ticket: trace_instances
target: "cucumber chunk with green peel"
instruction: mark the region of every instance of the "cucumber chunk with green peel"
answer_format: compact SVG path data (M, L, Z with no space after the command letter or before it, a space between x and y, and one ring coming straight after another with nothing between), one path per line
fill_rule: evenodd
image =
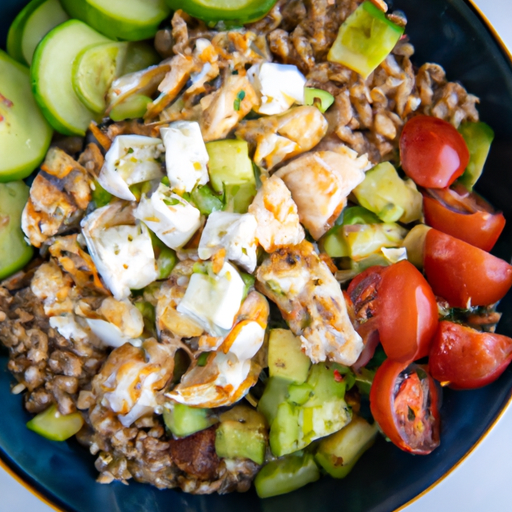
M327 60L342 64L359 73L365 78L387 57L404 32L404 27L399 26L389 20L384 13L370 1L365 1L347 18L340 28L337 37L328 54Z
M34 51L37 45L44 36L53 28L69 19L69 17L63 9L58 0L32 0L18 15L10 27L7 40L7 49L9 54L20 63L30 65L32 61Z
M73 87L73 62L80 52L91 45L110 42L107 38L97 32L84 23L78 20L70 20L55 28L46 35L38 46L35 52L31 72L34 93L37 101L50 124L58 131L66 135L84 135L91 121L97 118L97 114L88 109L80 100Z
M136 41L152 38L156 33L161 22L169 16L171 9L166 5L165 0L61 0L63 6L70 16L86 23L101 33L113 39Z
M220 416L220 424L216 431L215 449L218 456L231 459L240 458L248 458L261 465L264 462L267 443L267 429L264 417L258 412L247 406L239 405L228 411Z
M377 424L370 425L366 420L358 416L354 416L351 422L341 430L323 439L320 443L317 451L315 457L316 462L330 475L335 478L343 478L347 476L363 453L373 445L378 431Z
M110 42L93 45L84 49L78 54L73 63L72 78L73 86L76 93L85 106L94 112L103 113L106 109L106 97L109 89L115 79L126 74L144 69L158 62L158 58L154 51L146 43ZM117 106L114 112L110 114L113 120L118 121L124 119L142 117L151 98L141 95L135 95Z
M52 137L52 129L45 119L32 95L29 70L14 60L4 52L0 50L0 178L0 182L5 182L25 178L37 167L44 158Z
M494 136L494 132L490 126L483 122L465 122L460 125L458 129L465 141L470 154L470 159L467 168L458 180L467 190L471 191L482 173Z
M78 433L84 424L84 420L81 414L77 412L66 415L61 415L58 411L57 407L54 403L49 408L35 416L27 424L27 428L48 439L56 441L63 441Z
M33 254L33 248L25 242L24 235L21 229L21 215L29 195L29 189L21 180L8 183L0 183L0 279L7 277L20 269L29 262Z
M190 15L208 22L227 21L232 22L228 25L241 25L259 20L265 16L275 4L277 0L167 0L168 6L173 10L182 9Z
M265 498L279 495L291 492L309 483L316 481L320 478L320 472L311 453L298 452L272 461L266 464L257 475L255 479L255 488L257 493L260 498Z
M268 358L269 373L270 377L280 377L300 384L306 381L312 361L302 352L300 340L290 330L284 329L272 329L269 335Z
M171 432L177 437L185 437L210 427L212 424L208 409L191 407L183 404L176 403L172 405L171 409L165 409L163 415L164 422Z
M321 89L313 88L306 87L304 91L304 104L308 106L316 105L323 114L334 102L334 96L328 92Z

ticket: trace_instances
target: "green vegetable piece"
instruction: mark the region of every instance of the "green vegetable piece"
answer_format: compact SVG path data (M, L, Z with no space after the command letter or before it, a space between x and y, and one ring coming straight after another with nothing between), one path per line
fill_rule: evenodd
M345 225L368 224L380 223L381 221L374 213L365 208L361 206L354 206L352 207L346 208L343 212L342 224Z
M10 26L7 39L7 52L16 60L25 65L30 65L32 61L34 51L37 45L44 36L52 29L61 23L69 19L69 17L61 6L58 0L33 0L22 9Z
M176 403L173 404L171 409L164 408L163 418L166 426L172 433L175 437L185 437L210 427L212 424L212 420L209 416L209 409L191 407L183 404Z
M224 204L218 194L215 193L209 185L206 185L197 187L191 192L190 197L191 200L203 215L209 215L213 212L223 210Z
M365 1L347 18L340 28L336 39L328 54L327 59L332 62L340 63L359 73L366 79L371 73L389 54L404 32L404 27L399 26L390 21L383 12L370 1Z
M467 190L471 191L482 173L490 148L492 142L494 138L494 132L490 126L483 122L465 122L460 125L458 129L465 141L470 154L470 159L466 169L458 181L465 186Z
M368 171L363 182L358 185L353 191L359 203L364 207L373 212L384 222L397 222L410 223L421 219L423 201L421 193L417 190L413 181L408 179L404 181L399 176L392 164L384 161Z
M138 42L127 42L127 50L119 71L119 76L123 76L135 72L145 69L160 62L161 58L152 45L142 41Z
M368 396L370 392L371 386L375 375L375 371L370 370L365 367L359 370L355 377L355 383L360 393Z
M165 0L61 0L62 5L71 17L76 18L86 23L99 32L113 39L118 39L130 41L139 41L151 38L156 34L159 24L170 14L170 10L166 5Z
M14 273L28 263L32 257L33 251L32 247L25 242L23 231L21 229L21 215L24 207L29 195L29 188L21 181L6 183L0 183L0 280Z
M251 160L250 161L248 142L241 140L224 139L226 140L209 142L205 145L209 155L209 171L211 186L215 191L224 195L224 210L239 213L245 213L256 193L256 180Z
M113 195L106 191L98 181L94 179L94 187L92 191L92 198L97 208L103 207L110 203L113 197Z
M141 119L145 114L147 109L147 105L153 101L149 96L135 94L135 95L130 96L122 102L115 105L110 111L109 115L112 120L116 122L122 121L128 119Z
M343 235L349 247L350 257L355 261L359 261L378 252L383 248L387 248L400 247L407 232L407 230L395 223L381 223L383 224L360 225L357 230L352 231L346 226L343 227Z
M425 241L426 235L431 228L423 224L418 224L411 229L404 239L403 244L407 251L407 257L409 261L419 269L422 270L424 265Z
M328 92L321 89L311 88L306 87L304 90L305 105L310 106L316 105L319 110L323 113L334 103L334 96Z
M288 394L288 389L290 382L288 379L284 379L280 377L270 377L267 382L263 394L259 400L257 408L264 416L270 426L277 415L277 411L280 404L285 401Z
M302 405L306 403L313 395L314 391L311 385L305 382L301 384L290 384L288 390L288 394L287 401L292 404L297 405Z
M291 492L319 479L320 475L319 470L315 462L312 454L299 452L270 462L263 467L256 477L254 482L257 494L261 498L265 498L287 493Z
M347 387L347 379L343 378L344 374L350 371L344 367L333 363L320 363L312 366L306 383L312 391L309 392L309 397L306 401L299 405L291 403L290 396L296 397L298 393L303 401L306 397L304 393L300 393L294 384L288 387L288 393L285 401L279 403L275 417L271 423L269 439L272 453L277 456L285 455L306 447L313 441L337 431L350 421L351 414L344 399L345 391Z
M344 478L352 469L357 461L361 456L374 442L378 431L377 424L370 425L367 421L358 416L354 416L351 422L341 430L327 437L320 442L315 458L316 462L331 476L337 478Z
M158 273L157 280L168 279L172 271L177 263L177 257L175 251L168 247L162 247L157 257L157 269Z
M50 143L52 135L52 129L45 119L34 99L31 90L29 70L15 61L0 49L0 74L1 78L0 103L0 182L7 182L27 177L40 163L44 158Z
M58 411L57 406L54 404L31 419L26 425L29 429L46 438L55 441L63 441L75 435L82 427L84 423L84 419L80 413L76 412L66 415L61 415Z
M300 340L290 330L284 329L272 329L269 336L268 357L269 373L271 377L279 377L287 380L291 382L295 382L300 384L305 382L308 376L311 363L310 359L302 352Z
M83 136L91 121L98 118L97 114L88 109L80 100L73 87L72 76L73 63L78 54L85 48L94 44L110 42L109 40L79 20L72 19L56 27L46 35L36 49L31 69L31 76L36 100L50 124L58 131L66 135L78 135Z
M229 22L228 26L240 26L263 18L274 5L277 0L239 0L235 2L231 0L167 0L167 5L173 10L182 9L190 15L208 22L216 22L220 21Z
M238 458L249 458L259 465L264 464L267 441L267 431L265 419L261 414L247 406L239 405L228 411L220 416L220 424L216 431L215 449L218 456L231 459Z

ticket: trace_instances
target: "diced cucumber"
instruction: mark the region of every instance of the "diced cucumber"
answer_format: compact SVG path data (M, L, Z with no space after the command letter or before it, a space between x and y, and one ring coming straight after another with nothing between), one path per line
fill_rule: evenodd
M315 455L316 462L321 465L328 474L336 478L344 478L351 470L357 461L361 456L374 442L378 431L377 424L370 425L367 421L358 416L354 416L351 422L341 430L322 440Z
M72 80L73 63L77 55L85 48L93 44L110 42L109 40L79 20L70 20L55 28L47 34L38 46L35 53L31 72L33 87L36 99L42 109L45 116L53 127L61 133L68 135L84 135L87 128L96 115L81 102L74 90Z
M6 183L0 183L0 280L12 274L24 266L31 258L33 254L33 248L25 242L23 233L21 229L21 215L29 194L29 188L21 181Z
M384 13L370 1L364 1L344 22L340 28L336 39L328 54L327 59L332 62L340 63L359 73L366 79L370 74L389 54L404 32L404 27L400 27L389 20Z
M228 411L220 416L220 424L216 431L215 449L218 456L228 458L248 458L261 465L264 461L267 442L267 430L265 420L261 414L247 406L239 405Z
M409 223L421 219L423 214L422 210L423 198L412 180L402 180L391 163L383 162L366 172L364 180L353 191L359 203L364 207L373 212L384 222L397 222Z
M258 411L264 415L270 426L277 415L277 411L280 404L285 401L288 393L288 389L290 382L289 380L278 377L270 377L267 382L264 392L258 403Z
M58 25L69 19L69 17L61 6L58 0L32 0L18 15L10 27L7 40L7 51L14 59L23 64L31 64L34 52L37 45L44 36L52 29Z
M158 57L148 44L140 42L131 43L127 42L111 42L97 44L83 49L74 60L72 75L73 86L76 93L85 106L94 112L103 113L106 108L106 96L113 81L123 75L144 69L158 62ZM128 100L116 106L112 119L124 116L123 119L141 117L145 113L147 104L152 101L151 98L141 95L130 96Z
M191 200L203 215L209 215L213 212L223 210L224 206L223 202L215 192L211 188L207 183L206 185L197 187L191 192L190 197Z
M48 439L56 441L63 441L75 435L82 427L84 423L84 419L80 413L76 412L66 415L61 415L58 411L57 407L54 403L49 408L35 416L27 424L27 428Z
M467 145L470 155L470 160L466 169L458 181L464 185L470 192L482 173L490 148L492 142L494 138L494 132L490 126L483 122L464 122L459 127L459 131L463 137Z
M163 417L165 424L173 434L178 437L185 437L202 430L208 428L212 425L212 421L209 416L209 410L207 409L190 407L183 404L175 403L171 409L164 409Z
M320 473L312 454L308 453L299 452L270 462L263 467L258 474L254 482L257 494L261 498L265 498L287 493L291 492L319 479Z
M328 92L321 89L312 88L306 87L304 91L304 105L311 106L316 104L320 111L323 113L334 103L334 96Z
M247 141L226 139L218 141L209 142L205 145L209 156L209 172L211 185L215 191L224 194L225 210L237 213L245 213L256 193L256 180L252 163L249 157L249 147Z
M143 117L147 110L147 105L153 101L150 97L143 95L139 95L135 94L130 96L125 100L113 107L109 114L110 118L114 121L117 122L128 119L138 119Z
M170 8L166 5L165 0L61 0L64 8L71 16L86 23L101 33L113 39L136 41L152 38L156 33L159 25L170 13Z
M411 229L404 239L403 244L407 251L407 259L414 265L422 271L424 264L425 242L427 233L431 228L423 224L418 224Z
M45 119L34 99L31 90L29 70L0 50L0 69L1 85L0 94L0 182L15 180L27 177L39 164L43 159L49 146L52 135L52 129Z
M280 377L300 384L306 381L311 363L310 359L302 352L300 340L289 330L285 329L272 329L269 336L268 357L269 373L271 377Z

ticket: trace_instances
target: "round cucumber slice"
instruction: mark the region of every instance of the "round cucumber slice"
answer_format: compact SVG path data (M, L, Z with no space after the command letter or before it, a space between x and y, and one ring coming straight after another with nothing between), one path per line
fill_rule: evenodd
M165 0L62 0L61 2L66 11L73 17L82 20L103 34L111 38L132 41L137 41L151 38L156 34L159 25L170 13L170 9L166 5Z
M97 114L88 109L80 100L74 90L72 80L73 63L77 55L85 48L94 44L111 42L109 40L79 20L70 20L55 28L47 34L38 46L35 52L31 72L34 93L37 101L51 125L58 131L66 135L84 135L91 121L97 118Z
M32 0L18 15L11 26L8 33L7 46L8 53L16 60L24 64L31 64L34 52L37 45L44 36L53 28L69 19L68 16L61 6L58 0Z
M258 20L264 17L276 3L276 0L166 0L169 7L174 10L181 9L193 16L208 22L229 21L234 25L238 24L240 25Z
M15 61L0 49L0 75L1 79L0 110L0 182L4 182L24 178L30 174L39 164L43 159L51 141L52 129L44 118L35 101L31 91L30 77L29 70Z
M0 279L7 277L21 268L31 260L33 253L33 248L25 242L23 233L21 229L21 215L29 194L29 187L22 181L15 181L13 182L0 184Z
M106 108L106 95L114 79L126 74L144 69L159 62L158 54L146 43L140 42L110 42L91 46L86 48L79 53L75 59L72 72L72 81L75 92L86 107L97 113L103 113Z

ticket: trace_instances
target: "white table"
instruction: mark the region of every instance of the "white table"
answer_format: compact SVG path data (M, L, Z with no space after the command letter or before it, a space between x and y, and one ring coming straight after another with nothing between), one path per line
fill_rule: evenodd
M512 472L512 407L508 407L499 422L465 461L429 492L405 508L405 512L479 512L512 510L510 491ZM52 510L0 468L0 512L49 512ZM512 52L512 0L475 0L477 4L492 23Z

